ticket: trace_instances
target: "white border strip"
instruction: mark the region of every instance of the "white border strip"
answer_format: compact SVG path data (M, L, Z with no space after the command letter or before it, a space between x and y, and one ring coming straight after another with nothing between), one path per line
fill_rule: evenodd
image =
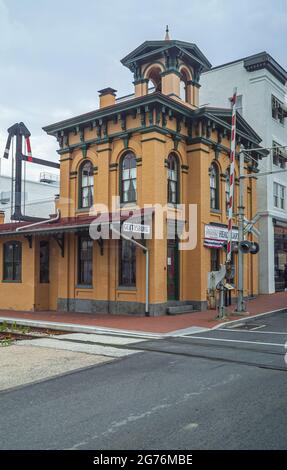
M228 331L240 333L247 333L262 334L266 334L281 335L285 335L287 338L287 332L283 332L265 331L252 330L238 329L234 329L225 328L220 330L221 331Z
M191 336L193 337L185 337L186 340L187 338L192 340L197 339L201 339L211 341L229 342L236 343L241 343L257 345L274 346L285 348L285 343L281 344L277 343L269 343L254 341L239 340L225 339L209 337L195 336ZM200 343L199 346L201 346Z
M286 311L287 313L287 306L284 308L278 309L262 313L257 314L250 316L240 316L240 318L235 320L232 320L227 322L223 322L210 329L212 330L217 329L227 325L234 324L236 323L249 321L249 319L258 318L263 316ZM223 328L221 329L225 329L227 328Z

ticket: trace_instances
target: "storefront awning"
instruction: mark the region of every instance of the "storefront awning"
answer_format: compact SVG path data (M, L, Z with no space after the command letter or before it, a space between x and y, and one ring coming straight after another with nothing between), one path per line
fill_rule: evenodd
M154 211L152 207L147 209L143 209L124 211L122 210L118 212L98 214L89 216L67 217L59 219L55 221L52 219L40 225L33 225L26 222L4 224L0 225L0 237L15 235L47 235L51 234L55 235L67 232L76 233L74 232L88 231L92 223L101 225L112 224L118 225L125 221L128 221L131 228L139 229L135 226L141 224L143 220L151 216Z

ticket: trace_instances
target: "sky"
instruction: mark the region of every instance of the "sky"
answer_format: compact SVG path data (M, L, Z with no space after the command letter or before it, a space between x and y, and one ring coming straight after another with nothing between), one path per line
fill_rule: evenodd
M0 0L0 154L2 174L10 174L10 163L2 158L7 136L7 128L16 122L23 121L30 130L33 155L38 157L58 161L57 141L42 130L43 126L98 108L98 90L109 86L118 90L118 97L133 92L133 75L119 61L146 40L164 40L165 26L169 25L171 38L196 43L213 66L266 50L287 70L286 39L287 15L287 0L193 0L104 0ZM27 169L29 179L36 179L40 169L35 164Z

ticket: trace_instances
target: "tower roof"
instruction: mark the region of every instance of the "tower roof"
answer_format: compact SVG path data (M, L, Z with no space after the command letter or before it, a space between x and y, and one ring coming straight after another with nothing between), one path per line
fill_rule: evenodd
M211 68L211 64L205 56L195 44L177 40L166 40L150 41L146 41L139 46L122 59L121 63L132 71L134 71L134 66L143 64L150 61L151 62L160 56L171 55L179 57L189 65L191 65L193 68L200 69L200 73L208 70Z

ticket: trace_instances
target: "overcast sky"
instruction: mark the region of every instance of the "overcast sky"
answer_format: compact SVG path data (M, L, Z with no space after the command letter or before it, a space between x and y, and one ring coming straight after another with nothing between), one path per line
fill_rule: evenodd
M265 50L269 52L283 67L287 68L286 40L287 20L287 0L142 0L37 0L0 0L0 157L3 152L7 136L7 127L22 120L32 132L32 150L35 156L57 160L56 140L42 132L42 126L97 108L98 102L98 89L110 86L118 90L118 96L132 92L132 74L120 64L120 59L146 40L164 39L165 24L169 24L172 39L177 39L196 43L212 64L216 65ZM2 173L8 174L10 164L2 160ZM39 169L32 165L28 175L34 178Z

